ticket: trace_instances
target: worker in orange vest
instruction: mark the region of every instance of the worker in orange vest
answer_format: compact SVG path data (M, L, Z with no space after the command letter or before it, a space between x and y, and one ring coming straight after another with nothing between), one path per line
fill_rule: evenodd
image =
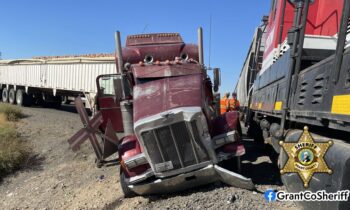
M238 98L237 100L237 95L236 93L232 93L232 99L229 99L229 111L239 111L240 105Z
M229 112L229 98L230 94L231 93L227 92L224 97L220 100L220 114L223 114L227 112L228 110Z

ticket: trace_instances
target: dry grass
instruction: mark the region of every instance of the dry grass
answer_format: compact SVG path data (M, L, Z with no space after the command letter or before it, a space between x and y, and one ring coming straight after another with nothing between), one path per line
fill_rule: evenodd
M12 121L17 121L19 119L23 117L23 115L21 109L17 106L12 105L8 104L0 104L0 113L4 113L7 118L7 120Z
M15 127L14 123L8 121L9 115L0 112L0 178L7 174L12 172L20 167L22 163L26 160L29 154L29 148L26 143L22 141L19 137ZM11 111L9 116L14 116ZM9 118L13 120L15 118Z

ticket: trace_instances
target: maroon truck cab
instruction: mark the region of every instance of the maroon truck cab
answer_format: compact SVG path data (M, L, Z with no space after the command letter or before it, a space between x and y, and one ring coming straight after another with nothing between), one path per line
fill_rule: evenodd
M218 86L218 71L214 76L214 84L212 83L207 70L202 61L203 54L200 40L198 46L193 44L185 44L178 33L159 33L127 36L126 47L121 48L118 35L117 63L118 75L102 75L97 78L97 84L99 91L97 98L97 106L104 120L99 129L104 130L110 121L115 132L123 136L119 142L119 154L122 188L126 196L134 194L149 194L171 192L220 180L231 185L244 188L253 189L254 187L250 179L218 166L219 162L241 156L245 153L241 140L241 136L237 112L230 112L222 116L218 115L216 103L213 94L213 86ZM202 39L200 29L199 40Z

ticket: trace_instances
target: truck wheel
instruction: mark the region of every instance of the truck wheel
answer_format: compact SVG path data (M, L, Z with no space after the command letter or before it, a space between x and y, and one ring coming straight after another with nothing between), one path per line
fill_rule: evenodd
M58 109L61 107L62 103L62 97L58 96L56 96L54 101L53 104L53 108Z
M128 198L136 196L136 194L131 190L130 189L127 184L126 182L126 178L124 173L121 168L120 171L120 184L125 198Z
M2 100L4 103L8 103L8 89L6 88L5 87L2 91Z
M16 92L13 88L9 90L9 95L8 93L9 97L8 96L9 99L9 103L11 104L15 104L16 102Z
M24 106L24 102L25 92L24 94L23 90L19 89L18 91L17 89L16 96L16 101L17 105L22 106Z
M34 103L34 99L32 94L25 94L24 97L24 106L30 107Z
M18 91L17 89L16 96L16 101L17 105L22 106L31 106L32 102L32 96L25 93L24 90L20 89Z

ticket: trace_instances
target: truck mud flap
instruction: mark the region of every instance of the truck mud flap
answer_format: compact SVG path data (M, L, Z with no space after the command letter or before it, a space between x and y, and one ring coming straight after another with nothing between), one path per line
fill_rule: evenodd
M214 167L217 174L218 174L219 178L222 182L234 187L236 187L250 190L254 190L256 189L255 186L250 178L247 178L241 175L223 168L217 165L214 166Z

